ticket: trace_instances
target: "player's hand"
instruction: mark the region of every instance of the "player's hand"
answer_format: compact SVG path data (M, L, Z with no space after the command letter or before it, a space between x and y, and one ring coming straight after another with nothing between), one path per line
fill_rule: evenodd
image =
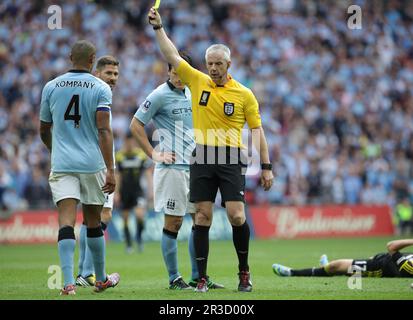
M176 157L175 158L175 153L171 152L158 152L154 151L152 157L153 161L157 162L158 163L171 164L175 163Z
M148 15L149 24L151 24L153 26L160 25L162 24L162 20L158 12L155 8L152 7L149 12Z
M263 187L265 191L267 191L272 187L274 176L272 170L262 170L261 177L261 186Z
M106 180L105 184L102 188L102 190L104 193L111 194L115 191L116 184L115 175L115 170L113 169L108 169L106 175Z

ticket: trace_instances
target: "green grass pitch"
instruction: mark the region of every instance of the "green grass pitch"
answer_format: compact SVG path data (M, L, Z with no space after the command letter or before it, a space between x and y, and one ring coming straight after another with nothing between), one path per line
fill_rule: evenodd
M333 299L413 299L413 291L410 287L413 279L378 279L374 278L362 279L362 290L350 290L347 285L348 277L314 278L281 278L274 275L270 266L275 262L299 268L317 266L320 255L326 252L330 259L345 258L365 258L385 250L385 245L390 238L356 238L348 239L280 240L252 240L250 246L250 267L254 286L252 293L240 293L236 291L238 282L237 275L237 261L235 252L231 241L211 241L208 272L211 277L227 287L222 290L211 290L204 295L190 291L180 292L167 289L167 276L161 253L160 244L155 242L146 243L144 253L127 255L122 243L107 243L107 272L119 272L121 276L120 284L116 287L99 294L92 293L92 288L78 288L76 296L60 297L58 289L52 290L48 288L48 266L59 264L57 245L0 245L0 299L127 299L176 300L206 299L217 300L248 300ZM187 280L190 275L190 266L186 242L179 242L179 261L180 271ZM78 251L76 249L75 262L76 267Z

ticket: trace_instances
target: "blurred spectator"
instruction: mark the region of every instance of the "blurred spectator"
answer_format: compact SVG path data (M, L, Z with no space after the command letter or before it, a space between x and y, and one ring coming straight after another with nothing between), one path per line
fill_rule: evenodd
M1 209L5 210L9 208L6 207L5 200L5 193L7 189L11 186L11 176L5 171L5 167L1 161L0 163L0 205Z
M399 233L401 235L412 235L413 233L413 209L410 202L408 197L406 197L402 199L402 200L396 207L395 213L396 221L398 225Z
M308 192L307 193L308 202L311 204L319 204L321 203L322 189L321 172L319 168L318 161L314 160L312 160L310 164L310 171L307 177Z
M31 178L28 182L26 187L24 190L24 196L26 200L30 203L30 205L33 209L37 209L52 206L53 204L51 200L52 199L50 190L47 178L47 176L44 176L42 172L39 168L35 167L32 172Z

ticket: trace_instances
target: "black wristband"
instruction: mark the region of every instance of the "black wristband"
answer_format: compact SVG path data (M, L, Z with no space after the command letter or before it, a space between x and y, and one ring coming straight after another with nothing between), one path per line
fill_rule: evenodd
M162 26L164 25L160 24L158 25L153 26L153 30L158 30L164 27Z
M264 170L272 170L272 164L270 163L262 163L261 165L261 169Z

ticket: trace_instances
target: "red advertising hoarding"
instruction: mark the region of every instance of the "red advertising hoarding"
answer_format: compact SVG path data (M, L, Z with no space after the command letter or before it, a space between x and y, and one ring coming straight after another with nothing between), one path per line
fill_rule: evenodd
M361 206L316 206L294 207L273 206L265 207L254 207L250 208L250 212L255 232L256 238L294 238L339 237L376 236L388 236L394 234L394 226L392 222L392 218L391 209L387 206Z
M270 206L266 207L250 207L250 213L256 238L303 238L377 236L390 236L394 234L391 210L388 206L322 206L288 207ZM56 211L14 212L10 218L0 221L0 243L56 243L58 233L58 219ZM79 235L79 228L82 221L82 214L78 212L75 234Z
M0 244L10 243L56 243L59 229L58 224L58 216L56 211L50 211L15 212L10 218L3 220L0 219ZM78 234L78 229L83 220L82 219L82 214L78 212L75 233Z

